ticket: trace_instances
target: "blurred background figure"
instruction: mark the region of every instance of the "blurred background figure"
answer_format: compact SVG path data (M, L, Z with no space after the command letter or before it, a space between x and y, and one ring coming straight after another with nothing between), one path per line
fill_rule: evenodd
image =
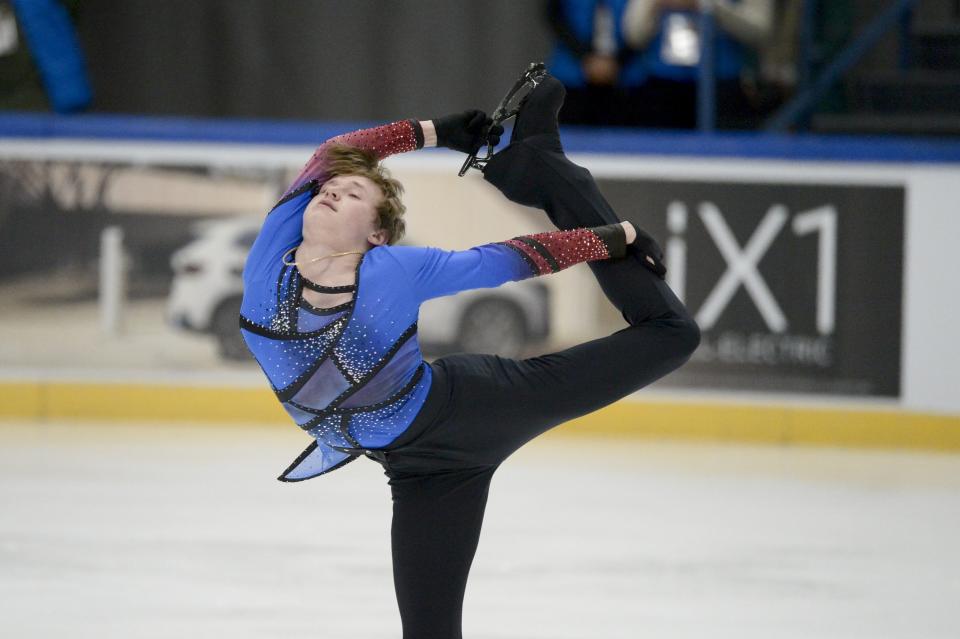
M805 0L776 0L770 36L760 46L753 64L741 76L741 84L757 115L766 115L793 95L801 83L803 54L801 50ZM816 3L809 26L810 58L806 63L810 76L819 74L851 39L853 27L857 22L851 0L835 0ZM818 103L818 111L833 113L843 111L847 105L844 87L836 83Z
M646 77L645 63L640 53L627 43L623 29L625 16L632 3L627 0L547 0L545 9L548 24L555 39L555 45L549 59L548 68L567 87L567 98L560 115L561 122L567 124L636 126L644 123L646 119L641 112L643 104L639 99L638 93Z
M692 128L696 126L697 79L702 61L702 35L700 31L700 14L704 9L712 11L716 21L714 36L714 66L716 82L717 112L721 126L743 125L755 110L744 89L744 77L755 64L756 53L769 39L774 27L774 0L630 0L623 21L624 38L629 47L640 51L647 76L638 100L644 104L642 126L670 128Z
M84 111L91 105L92 93L84 59L73 22L80 4L78 0L0 0L0 110L51 111L66 113Z

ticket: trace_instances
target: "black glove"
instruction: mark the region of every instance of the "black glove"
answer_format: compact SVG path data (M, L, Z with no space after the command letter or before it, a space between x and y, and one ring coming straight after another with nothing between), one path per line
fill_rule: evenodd
M437 145L443 147L469 154L474 153L482 146L489 143L495 146L499 143L504 128L500 125L492 126L492 119L481 110L470 110L463 112L434 119L433 121L437 136Z

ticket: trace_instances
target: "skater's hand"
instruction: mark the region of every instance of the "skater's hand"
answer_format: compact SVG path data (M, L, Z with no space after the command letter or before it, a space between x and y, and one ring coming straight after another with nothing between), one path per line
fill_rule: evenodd
M475 153L482 145L489 143L495 145L499 143L503 130L501 125L492 126L492 120L487 114L480 110L471 110L438 118L433 120L437 136L437 145L443 147L469 154Z

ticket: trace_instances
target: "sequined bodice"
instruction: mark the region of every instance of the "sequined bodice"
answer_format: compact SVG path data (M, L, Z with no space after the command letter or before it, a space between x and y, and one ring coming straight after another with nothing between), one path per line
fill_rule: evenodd
M386 445L410 422L421 405L427 389L424 363L416 339L417 309L392 287L385 288L376 284L379 280L376 256L365 268L366 256L357 267L357 287L350 302L326 309L313 308L303 300L304 280L295 267L282 267L277 277L277 305L268 327L246 319L241 321L250 345L284 407L300 427L333 448L352 453ZM368 288L365 281L367 276L374 281Z

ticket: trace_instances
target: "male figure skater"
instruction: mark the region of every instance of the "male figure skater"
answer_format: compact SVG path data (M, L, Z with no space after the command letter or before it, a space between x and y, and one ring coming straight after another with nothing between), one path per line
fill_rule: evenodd
M322 145L266 220L245 266L242 334L287 412L315 440L279 478L297 482L328 472L364 455L383 465L393 494L392 547L395 585L405 639L460 639L463 594L480 533L490 480L500 464L520 446L554 426L607 405L643 387L682 365L700 342L696 324L664 282L661 250L647 234L620 220L601 195L589 172L569 161L562 152L556 117L565 96L562 84L547 75L529 95L518 116L510 144L487 163L484 177L513 201L543 209L559 230L515 238L462 251L391 246L403 233L401 187L378 164L387 155L437 144L468 153L503 133L480 111L428 121L405 121L341 136ZM419 304L434 297L554 272L587 261L607 297L621 312L629 325L614 334L547 355L520 360L477 354L458 354L424 363L415 337Z

